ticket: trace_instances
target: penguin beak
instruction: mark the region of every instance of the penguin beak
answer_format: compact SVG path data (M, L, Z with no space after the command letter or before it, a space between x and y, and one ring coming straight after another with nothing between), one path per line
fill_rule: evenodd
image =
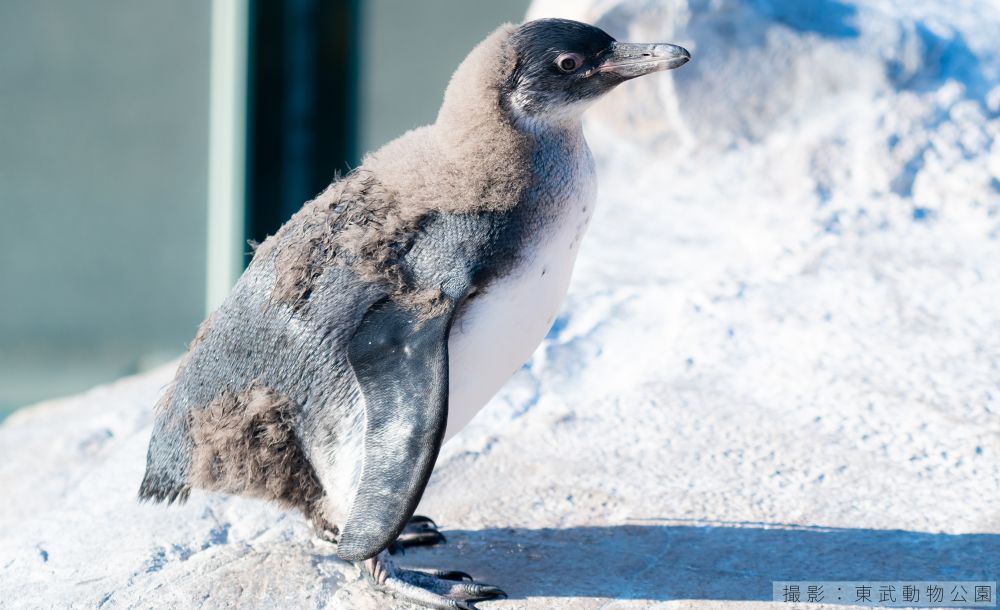
M681 66L691 59L690 53L682 47L676 45L664 43L638 44L613 42L603 61L593 68L590 73L606 72L614 74L624 79L629 79L651 73L673 69Z

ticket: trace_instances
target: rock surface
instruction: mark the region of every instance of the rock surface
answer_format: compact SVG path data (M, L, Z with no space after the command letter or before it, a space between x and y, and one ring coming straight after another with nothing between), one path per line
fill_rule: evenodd
M543 346L481 415L445 447L419 510L443 526L449 544L408 552L402 563L463 570L507 590L511 599L481 604L483 608L761 607L769 604L772 580L1000 580L1000 94L1000 10L991 2L734 0L610 1L588 3L537 2L531 15L565 15L599 24L620 39L672 41L690 47L695 60L677 72L627 84L591 112L586 129L599 163L601 199L565 309ZM195 492L184 507L137 505L153 402L173 371L165 369L14 414L0 428L0 600L10 608L251 607L381 608L390 604L312 535L300 516L254 500Z

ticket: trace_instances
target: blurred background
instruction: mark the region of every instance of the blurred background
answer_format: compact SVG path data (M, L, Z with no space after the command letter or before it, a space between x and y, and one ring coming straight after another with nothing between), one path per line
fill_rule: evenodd
M63 1L5 0L0 5L0 273L0 420L16 408L153 367L181 355L207 311L217 306L249 258L247 240L262 240L332 179L358 163L362 155L411 128L433 121L450 74L468 51L500 22L522 20L529 1L436 0L408 3L385 0L177 0L169 2L110 0L90 4Z

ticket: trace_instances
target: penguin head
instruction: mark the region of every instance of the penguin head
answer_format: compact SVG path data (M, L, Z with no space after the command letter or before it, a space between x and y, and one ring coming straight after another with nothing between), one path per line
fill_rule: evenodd
M516 59L515 68L507 79L505 97L507 108L517 117L527 117L548 122L577 118L591 103L624 81L647 74L679 67L690 59L690 53L682 47L666 43L639 44L619 42L599 28L584 23L562 19L541 19L524 23L512 32L509 40Z

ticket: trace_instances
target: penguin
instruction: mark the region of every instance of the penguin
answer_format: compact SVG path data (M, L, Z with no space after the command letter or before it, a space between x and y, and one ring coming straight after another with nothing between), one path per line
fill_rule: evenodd
M365 157L360 166L335 181L255 249L252 260L222 305L201 324L172 381L157 403L139 500L183 503L193 488L264 498L300 510L321 538L335 544L338 557L357 564L375 587L403 600L434 608L473 608L476 602L505 596L502 590L457 571L408 569L395 564L394 549L444 540L431 519L413 516L443 442L458 432L530 356L550 328L567 290L580 242L593 210L596 192L594 162L581 129L581 114L597 99L628 79L684 65L691 55L676 44L622 44L597 27L569 20L545 19L500 27L471 51L452 76L435 122L408 132Z

